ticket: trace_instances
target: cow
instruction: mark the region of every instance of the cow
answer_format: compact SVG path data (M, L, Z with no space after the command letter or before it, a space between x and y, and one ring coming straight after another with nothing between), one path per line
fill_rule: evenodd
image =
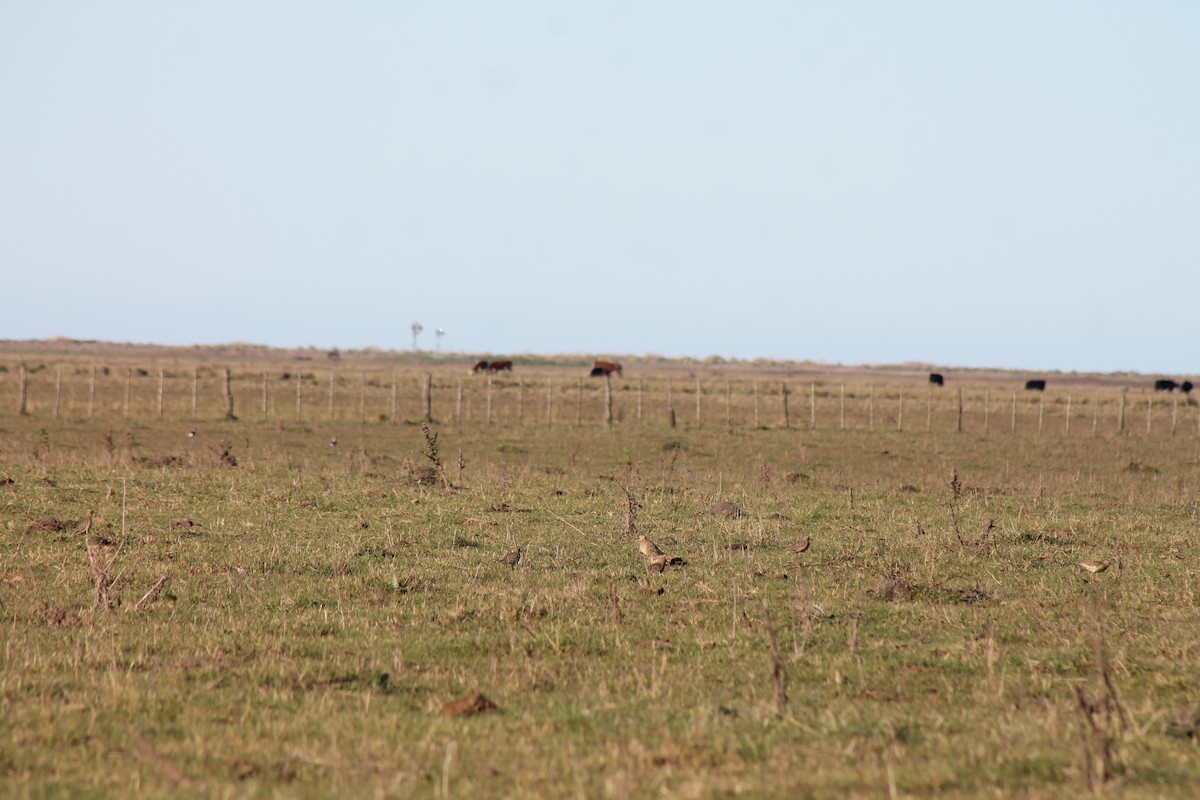
M1194 387L1191 381L1185 379L1180 385L1180 391L1186 394L1190 394L1190 393Z
M1179 388L1179 384L1175 381L1171 379L1156 379L1154 385L1154 391L1158 392L1161 391L1173 392L1177 388Z
M471 372L476 373L488 371L490 365L488 360L479 360L471 367Z
M489 373L494 373L502 371L512 372L513 368L513 362L510 360L505 360L501 361L491 361L486 368Z
M621 363L600 360L596 360L593 364L590 373L590 377L599 377L611 375L614 372L620 376L623 375Z
M939 386L944 386L944 375L937 373L929 373L929 384Z
M1024 389L1028 391L1044 391L1046 387L1046 381L1043 379L1032 379L1026 381Z

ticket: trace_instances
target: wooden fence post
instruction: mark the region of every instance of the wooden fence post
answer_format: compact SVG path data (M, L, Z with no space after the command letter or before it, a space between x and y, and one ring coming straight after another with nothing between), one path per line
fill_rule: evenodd
M328 415L330 420L334 419L335 409L335 395L336 374L335 370L330 369L329 374L328 403Z
M298 422L302 421L302 387L303 375L298 373L296 376L296 394L295 398L296 416Z
M88 406L88 417L90 421L94 418L94 410L96 390L96 366L91 364Z
M191 402L192 419L195 420L197 418L198 410L198 367L193 366Z
M985 435L987 434L989 426L990 404L990 390L985 387L984 410L983 430Z
M485 407L486 411L485 416L486 424L490 426L492 423L492 374L489 371L486 382Z
M957 392L957 422L956 429L959 434L963 431L963 398L962 389L960 385Z
M518 425L523 424L524 387L524 381L523 376L519 378L518 388L517 409L517 419Z
M696 423L698 428L702 426L701 411L701 397L702 399L700 379L696 378Z
M784 428L789 430L790 426L789 395L786 382L781 383L781 392L783 416Z
M1039 401L1038 416L1038 430L1039 436L1042 432L1043 428L1044 402L1044 392L1039 392L1038 397Z
M576 423L578 427L582 425L583 386L582 378L577 378L577 415Z
M667 380L666 395L668 417L669 427L674 428L676 427L676 421L675 412L673 407L672 390L672 381L669 377Z
M927 406L927 423L926 428L927 432L931 431L932 423L932 399L933 395L932 388L932 384L928 387Z
M18 414L22 416L27 415L27 396L28 372L23 358L19 362L18 379Z
M869 387L869 423L868 428L872 433L874 429L874 418L875 396L874 386L872 383Z
M269 404L268 373L263 369L262 376L262 418L264 421L268 418ZM161 415L161 370L160 372L160 417Z
M638 381L637 400L636 419L639 426L642 424L643 384L643 379L640 375Z
M845 430L845 386L843 383L840 387L840 430Z
M1010 432L1015 435L1016 431L1017 415L1017 392L1014 391L1012 395L1011 429Z
M426 372L424 377L423 390L423 418L426 423L433 423L432 410L432 373Z
M548 428L552 429L553 425L553 379L549 377L547 387L546 416Z
M132 367L127 367L124 386L123 409L123 418L127 419L129 417L129 413L131 386Z
M605 423L610 426L613 424L612 402L611 381L611 373L605 371Z
M1125 410L1127 389L1123 388L1120 399L1118 419L1118 433L1123 435L1125 428Z
M397 414L397 404L398 384L396 371L393 370L391 382L389 417L391 422L395 423ZM459 410L461 410L461 379L460 377L459 390Z
M731 429L731 392L730 383L726 381L725 390L726 388L725 397L725 412L726 410L725 419L726 427Z
M898 406L897 427L898 431L903 432L903 419L904 397L903 387L898 391Z
M365 423L366 409L366 396L365 371L360 368L360 423Z
M1092 431L1093 435L1097 435L1098 429L1099 396L1097 393L1093 398L1093 414Z
M756 380L753 384L754 419L754 426L756 429L760 426L759 411L759 400L758 383Z
M60 410L62 366L58 365L56 373L55 399L54 412L55 419L59 416ZM160 399L161 397L161 369L160 371ZM161 398L160 400L160 417L161 415Z
M810 429L815 430L816 428L815 389L815 381L810 382Z
M223 386L226 410L225 415L225 420L232 420L236 419L234 412L234 400L231 383L231 373L230 368L224 367Z
M464 387L463 379L460 377L458 381L456 396L455 417L456 424L462 424L463 393Z
M1064 433L1069 436L1070 432L1071 413L1072 395L1068 392Z
M1176 436L1177 422L1177 398L1172 396L1171 432L1172 437Z
M1148 395L1147 400L1146 434L1148 437L1151 433L1152 407L1153 399L1153 395Z

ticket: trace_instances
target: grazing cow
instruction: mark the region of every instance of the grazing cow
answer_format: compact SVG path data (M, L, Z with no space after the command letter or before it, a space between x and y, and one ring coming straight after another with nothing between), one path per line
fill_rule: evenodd
M600 360L596 360L593 364L590 373L590 377L597 377L610 375L614 372L620 376L623 375L621 363Z
M1155 392L1162 391L1172 392L1180 386L1173 379L1157 379L1154 384L1154 388Z
M1024 388L1028 391L1044 391L1046 387L1046 381L1043 379L1035 379L1031 380L1027 380Z
M1179 387L1182 393L1188 394L1192 391L1193 386L1192 381L1186 380L1181 383Z
M493 361L488 364L487 369L488 373L494 373L502 371L507 371L512 372L513 368L513 362L510 360L505 360L501 361Z
M485 360L480 360L475 363L471 369L473 373L485 372L488 371L490 366L489 361Z
M944 375L937 373L929 373L929 384L939 386L944 386Z

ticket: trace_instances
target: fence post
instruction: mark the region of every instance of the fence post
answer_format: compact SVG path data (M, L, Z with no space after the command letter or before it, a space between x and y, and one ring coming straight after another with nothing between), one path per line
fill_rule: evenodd
M576 422L577 426L581 426L582 424L583 386L582 378L577 378L577 417Z
M54 415L56 419L59 415L60 409L62 366L58 365L56 373L55 401L54 410ZM161 369L160 371L160 417L161 415Z
M296 376L296 394L295 398L296 416L298 422L302 421L302 387L303 375L298 373Z
M1176 434L1177 422L1177 398L1172 396L1171 434L1173 438Z
M898 407L897 428L901 433L903 430L903 419L904 397L903 388L901 387L898 393Z
M1148 395L1147 400L1146 434L1148 437L1151 433L1152 405L1153 399L1153 395Z
M845 386L843 383L840 387L840 430L845 430Z
M366 399L365 371L360 368L360 423L365 423Z
M1123 388L1120 399L1118 421L1118 433L1123 435L1125 427L1125 411L1127 388Z
M1011 429L1010 432L1015 435L1016 431L1017 415L1017 392L1014 391L1012 395Z
M164 399L164 370L160 367L158 374L157 415L160 419L163 415Z
M810 429L816 430L815 398L815 381L810 382Z
M957 391L957 424L956 428L958 433L961 433L963 429L963 397L961 385Z
M523 424L524 387L524 381L523 376L519 378L518 389L517 418L518 425Z
M393 370L391 383L390 402L390 419L393 424L396 420L397 410L397 397L398 391L396 370ZM459 406L461 409L461 379L460 377L459 392L460 403Z
M672 380L668 377L667 382L666 396L669 425L671 428L675 428L676 424L676 420L672 397Z
M726 397L725 410L726 412L725 417L726 427L731 429L731 392L730 383L726 380L726 391L725 393Z
M869 387L869 431L873 432L874 428L874 417L875 395L874 386L872 383Z
M268 418L269 403L268 374L266 370L262 371L262 417L264 421ZM160 381L160 417L161 415L161 379Z
M611 373L605 371L605 421L607 425L611 426L613 422L612 405L611 380Z
M129 416L129 412L131 385L132 367L127 367L124 386L123 409L123 418L127 419Z
M1093 414L1092 431L1093 435L1096 435L1098 431L1098 420L1099 400L1099 396L1097 393L1093 398Z
M198 410L198 367L193 366L191 402L192 419L195 420L197 418Z
M423 392L423 418L426 423L433 423L432 410L432 374L428 372L424 375Z
M463 379L460 377L458 381L456 396L455 417L456 424L462 424L462 419L463 391L464 385Z
M1065 426L1064 434L1069 436L1070 432L1071 413L1072 397L1070 393L1068 393L1067 402Z
M781 383L781 391L783 414L784 428L786 429L790 428L789 395L786 382Z
M754 427L758 428L760 424L759 413L759 401L758 384L756 380L753 384L754 419Z
M487 376L486 387L485 401L486 415L485 413L486 424L490 426L492 423L492 374L489 372Z
M549 377L547 387L546 416L548 428L552 429L553 425L553 379Z
M643 387L643 378L639 375L637 395L637 422L640 427L642 420Z
M226 410L225 415L226 420L232 420L236 419L234 412L234 399L231 384L231 373L230 368L224 367L223 386Z
M927 406L927 423L926 428L927 432L931 431L932 423L932 399L933 395L932 388L932 384L928 387Z
M328 415L330 420L334 419L335 400L334 395L335 391L336 375L336 371L330 368L329 375L328 404Z
M696 380L696 423L698 428L702 426L701 411L701 396L702 398L700 380L698 377Z
M18 414L23 416L28 413L27 408L27 369L23 358L19 362L18 383Z

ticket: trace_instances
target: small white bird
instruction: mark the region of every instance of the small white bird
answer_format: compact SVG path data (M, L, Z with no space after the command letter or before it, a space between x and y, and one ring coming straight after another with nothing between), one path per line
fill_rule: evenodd
M1092 574L1102 573L1110 567L1110 562L1106 560L1101 562L1089 561L1080 562L1079 566L1086 571Z
M337 436L333 436L329 441L330 446L336 448L338 443Z
M187 434L187 437L191 438L196 436L196 431L194 430L189 430Z

